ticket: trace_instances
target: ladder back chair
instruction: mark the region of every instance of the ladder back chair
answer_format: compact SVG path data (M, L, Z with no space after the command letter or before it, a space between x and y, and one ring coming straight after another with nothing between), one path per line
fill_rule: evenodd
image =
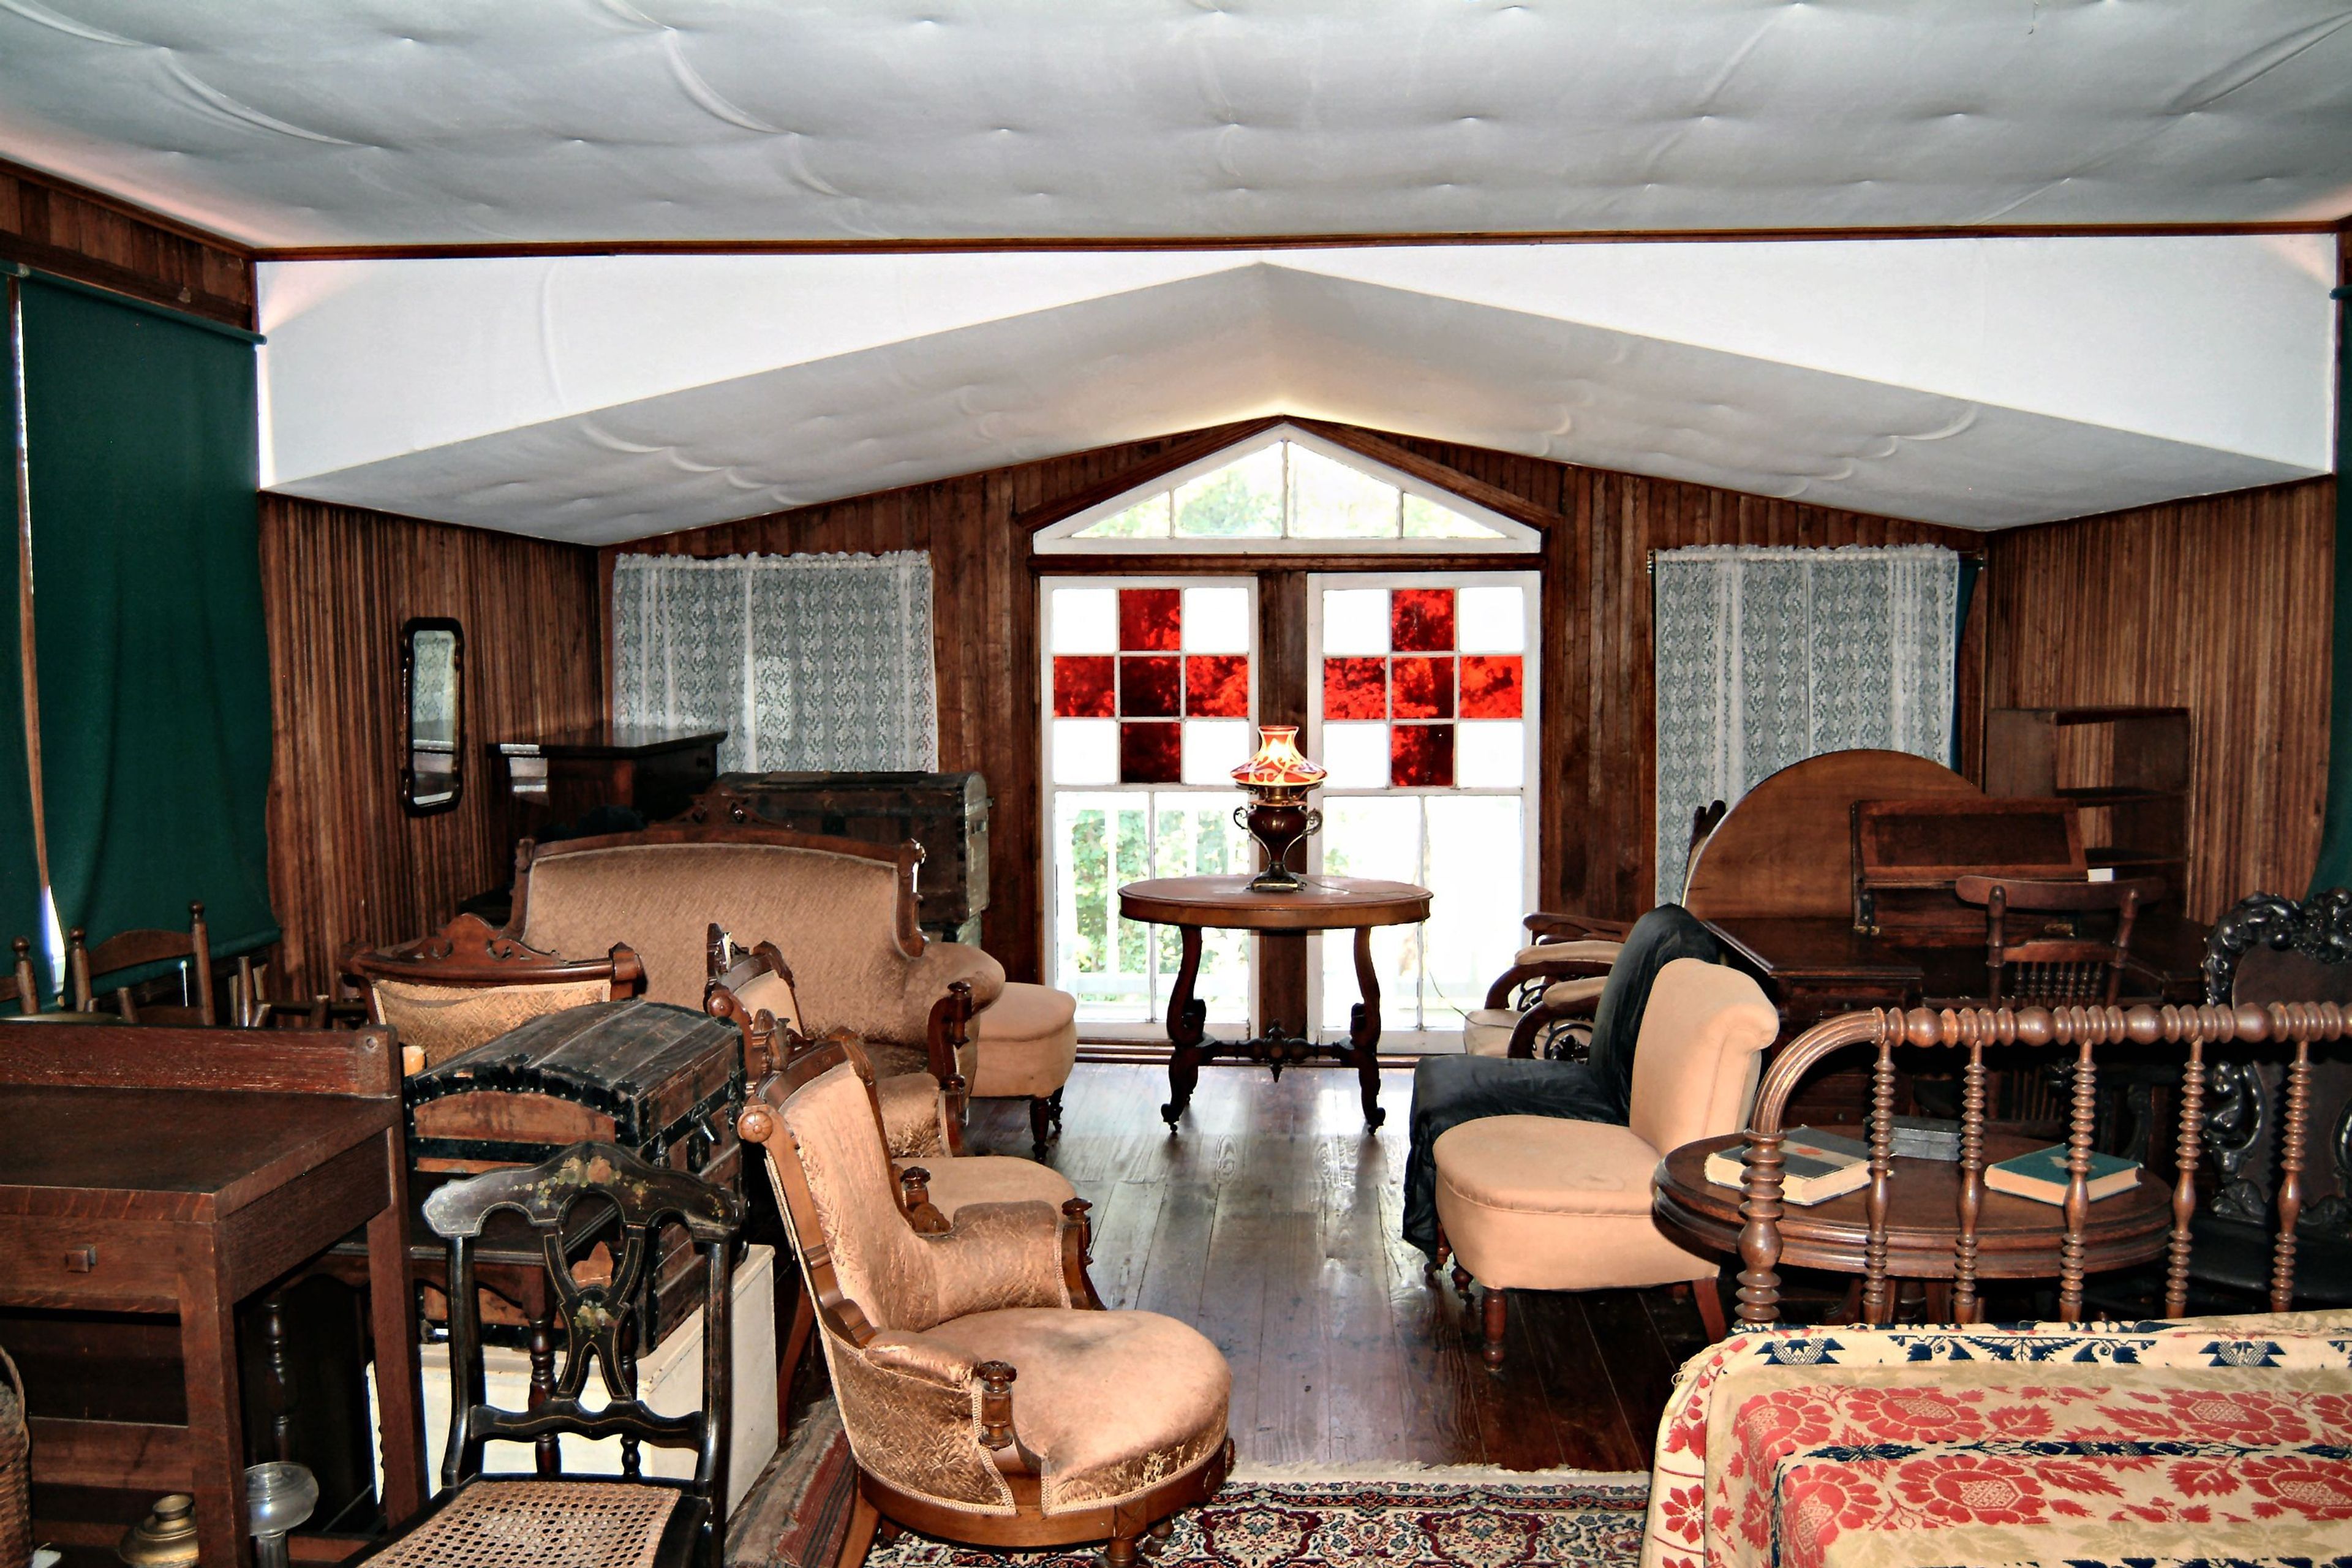
M2140 911L2162 895L2166 886L2159 878L2119 879L2109 882L1973 876L1959 877L1953 885L1959 900L1986 909L1988 988L1984 995L1994 1005L2116 1005L2119 997L2135 923ZM2086 921L2103 924L2112 919L2111 935L2082 929Z

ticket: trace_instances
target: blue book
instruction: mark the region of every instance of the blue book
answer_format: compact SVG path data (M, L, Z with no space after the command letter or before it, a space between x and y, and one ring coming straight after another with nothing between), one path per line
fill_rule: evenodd
M2020 1154L1989 1166L1985 1173L1986 1186L1993 1190L2053 1205L2063 1205L2070 1180L2069 1152L2064 1146L2052 1145ZM2088 1196L2095 1201L2129 1190L2137 1184L2140 1164L2095 1152L2088 1156Z

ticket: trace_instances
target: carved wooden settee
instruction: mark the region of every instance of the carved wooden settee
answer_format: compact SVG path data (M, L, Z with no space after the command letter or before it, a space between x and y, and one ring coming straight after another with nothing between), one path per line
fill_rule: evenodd
M535 949L563 954L603 952L624 942L642 958L648 999L699 1009L708 976L709 930L714 923L746 942L773 942L791 966L805 1025L815 1033L845 1027L867 1040L921 1050L935 1064L953 1047L952 1016L969 987L970 1038L959 1064L973 1095L1028 1097L1040 1141L1076 1056L1075 1000L1048 987L1007 982L1002 965L978 947L925 940L917 924L916 875L923 851L911 842L890 847L804 834L760 822L724 787L713 787L680 818L626 834L519 846L510 934Z

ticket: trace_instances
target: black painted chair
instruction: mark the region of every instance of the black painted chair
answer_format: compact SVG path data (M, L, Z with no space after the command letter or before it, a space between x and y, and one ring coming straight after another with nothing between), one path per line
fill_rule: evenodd
M501 1169L440 1187L425 1204L425 1219L448 1243L452 1412L439 1497L403 1531L352 1560L407 1568L532 1568L553 1562L643 1562L656 1568L717 1568L723 1553L729 1443L730 1253L743 1214L740 1196L679 1172L651 1166L613 1145L578 1142L537 1167ZM490 1213L511 1208L540 1234L567 1342L553 1392L533 1409L511 1412L488 1404L471 1248ZM637 1397L636 1342L668 1221L683 1226L708 1270L703 1322L703 1408L687 1415L659 1415ZM605 1282L579 1279L564 1242L567 1216L611 1207L613 1271ZM558 1465L558 1436L568 1433L592 1439L620 1436L623 1471L620 1479L562 1477ZM484 1446L492 1439L534 1443L538 1468L532 1476L484 1474ZM695 1449L695 1475L686 1481L643 1477L641 1444ZM605 1402L594 1409L582 1400L593 1361Z

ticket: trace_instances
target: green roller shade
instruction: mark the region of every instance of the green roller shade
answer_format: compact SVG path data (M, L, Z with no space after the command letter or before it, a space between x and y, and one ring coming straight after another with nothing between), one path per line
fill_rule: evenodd
M43 795L53 892L61 928L84 927L92 945L125 929L186 929L190 900L204 902L216 955L248 951L278 938L267 890L265 817L272 731L258 563L257 368L251 342L77 289L27 279L23 287L25 384L31 477Z
M2309 891L2312 895L2334 888L2352 887L2352 326L2343 323L2344 310L2339 306L2336 505L2330 752L2322 843ZM2352 289L2337 288L2332 296L2340 301L2352 297Z
M38 964L42 943L42 916L26 760L23 743L19 594L21 566L17 504L17 426L15 415L16 349L13 321L0 331L6 338L10 452L5 547L0 545L0 963L11 962L5 945L18 936L33 942Z

